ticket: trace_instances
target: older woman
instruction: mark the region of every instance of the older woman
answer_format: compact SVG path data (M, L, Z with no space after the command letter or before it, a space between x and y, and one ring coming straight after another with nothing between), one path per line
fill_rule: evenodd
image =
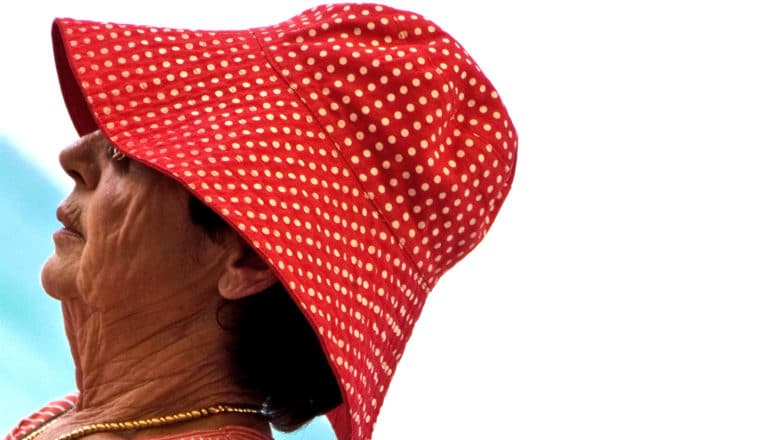
M433 23L416 14L375 5L340 4L314 8L277 25L240 31L197 31L60 19L53 26L54 51L62 92L75 127L83 137L62 152L59 161L76 186L56 212L64 227L54 234L55 251L42 271L44 290L61 301L75 364L79 393L53 403L11 432L11 439L136 438L270 438L270 425L290 432L320 414L328 414L339 439L368 439L394 370L427 295L441 275L483 239L511 185L516 159L516 134L496 91L463 48Z

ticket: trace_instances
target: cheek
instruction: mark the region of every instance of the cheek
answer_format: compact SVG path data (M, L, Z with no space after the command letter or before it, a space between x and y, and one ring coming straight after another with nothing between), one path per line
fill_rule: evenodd
M85 296L94 302L96 295L118 301L130 295L134 298L143 295L154 295L154 291L167 290L184 278L192 265L191 250L194 238L179 217L179 209L170 208L168 203L164 203L160 194L132 192L126 197L106 197L93 200L88 213L88 239L84 249L78 276L78 286ZM104 296L104 292L109 292L109 296Z
M171 295L179 290L193 288L209 283L207 268L195 260L197 244L200 240L189 220L186 206L181 200L161 191L155 191L143 194L133 191L130 198L102 198L95 200L89 209L89 233L76 283L88 303L110 305L130 297L133 302L139 304L158 300L159 296Z

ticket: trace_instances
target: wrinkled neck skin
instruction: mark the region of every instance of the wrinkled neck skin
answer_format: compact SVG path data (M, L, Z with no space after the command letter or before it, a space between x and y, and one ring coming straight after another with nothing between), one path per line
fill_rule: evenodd
M232 379L232 369L226 345L228 336L216 321L217 294L211 294L211 304L201 304L186 311L186 319L178 319L180 306L171 302L143 310L126 312L118 307L98 311L77 299L65 299L62 304L66 328L76 368L76 378L80 396L71 424L78 424L128 420L173 414L222 403L228 404L258 406L257 397L238 386ZM169 295L165 298L182 298L185 296ZM175 315L172 322L168 316Z

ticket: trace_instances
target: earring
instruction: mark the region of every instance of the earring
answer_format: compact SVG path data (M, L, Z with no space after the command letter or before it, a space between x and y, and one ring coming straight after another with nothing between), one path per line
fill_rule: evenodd
M261 415L269 420L275 416L276 412L272 407L271 400L272 400L269 396L264 399L261 405L260 411L260 415Z

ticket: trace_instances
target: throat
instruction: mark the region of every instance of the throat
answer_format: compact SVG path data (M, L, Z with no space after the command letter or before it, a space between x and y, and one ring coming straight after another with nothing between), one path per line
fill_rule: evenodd
M77 384L80 392L76 412L87 419L111 421L163 416L223 404L259 407L261 397L237 383L229 348L230 335L218 325L214 316L190 316L186 319L163 320L163 314L149 313L145 316L117 319L87 310L80 304L64 304L65 322L76 369Z

